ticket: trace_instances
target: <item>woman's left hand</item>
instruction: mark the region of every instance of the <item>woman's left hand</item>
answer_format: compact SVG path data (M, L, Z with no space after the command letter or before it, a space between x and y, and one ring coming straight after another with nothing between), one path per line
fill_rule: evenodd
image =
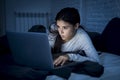
M61 65L62 66L65 62L69 60L69 56L67 55L62 55L60 56L56 59L55 60L53 64L56 66Z

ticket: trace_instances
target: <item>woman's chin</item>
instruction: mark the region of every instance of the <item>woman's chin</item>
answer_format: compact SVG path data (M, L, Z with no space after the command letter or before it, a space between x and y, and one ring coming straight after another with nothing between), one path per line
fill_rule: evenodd
M70 40L62 39L64 43L68 41Z
M64 41L67 39L64 38L60 38Z

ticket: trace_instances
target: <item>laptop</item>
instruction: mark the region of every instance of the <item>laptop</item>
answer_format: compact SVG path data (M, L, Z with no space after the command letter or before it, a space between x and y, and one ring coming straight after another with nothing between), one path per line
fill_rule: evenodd
M49 44L48 37L47 33L43 33L29 32L7 32L7 36L10 48L11 49L13 58L16 63L23 66L31 67L36 69L45 70L57 69L63 67L68 66L73 64L74 63L65 65L64 66L54 67L53 62L53 57L51 52L51 48Z

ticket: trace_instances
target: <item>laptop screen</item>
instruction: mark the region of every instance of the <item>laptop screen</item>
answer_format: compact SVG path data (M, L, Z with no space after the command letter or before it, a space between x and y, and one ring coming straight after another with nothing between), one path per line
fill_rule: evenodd
M13 57L15 62L18 64L25 66L36 68L43 70L48 70L53 68L53 61L51 53L51 49L48 41L48 37L47 33L43 33L27 32L7 32L7 36L10 48L12 52Z

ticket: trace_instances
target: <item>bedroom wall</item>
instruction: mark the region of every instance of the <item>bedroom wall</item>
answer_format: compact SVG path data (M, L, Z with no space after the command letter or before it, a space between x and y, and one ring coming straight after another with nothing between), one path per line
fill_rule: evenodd
M92 31L96 31L97 32L102 33L102 32L107 24L109 20L110 20L114 17L120 17L120 0L83 0L84 6L83 4L83 8L86 10L84 12L86 16L85 17L84 25L86 26L88 30Z
M50 12L51 14L51 18L50 23L54 22L54 17L55 19L56 14L61 8L66 7L74 7L78 9L81 16L81 24L84 25L87 30L91 31L95 31L101 33L104 29L109 20L114 17L120 17L120 0L104 0L106 1L100 0L42 0L44 1L38 0L1 0L0 3L0 10L2 15L0 16L2 20L0 20L0 26L3 26L1 27L0 28L0 34L5 32L5 27L2 27L6 25L7 30L14 31L15 28L14 23L14 15L13 15L15 11L19 11L40 12ZM6 1L6 6L4 6L3 2ZM4 16L4 14L6 11L6 16ZM5 19L6 17L6 21Z
M42 13L49 12L50 12L51 1L49 0L6 0L6 24L7 30L12 31L16 30L15 29L15 24L14 20L15 22L14 18L15 20L14 16L14 12L18 11L19 13L19 11L22 12L42 12L40 13L44 12Z

